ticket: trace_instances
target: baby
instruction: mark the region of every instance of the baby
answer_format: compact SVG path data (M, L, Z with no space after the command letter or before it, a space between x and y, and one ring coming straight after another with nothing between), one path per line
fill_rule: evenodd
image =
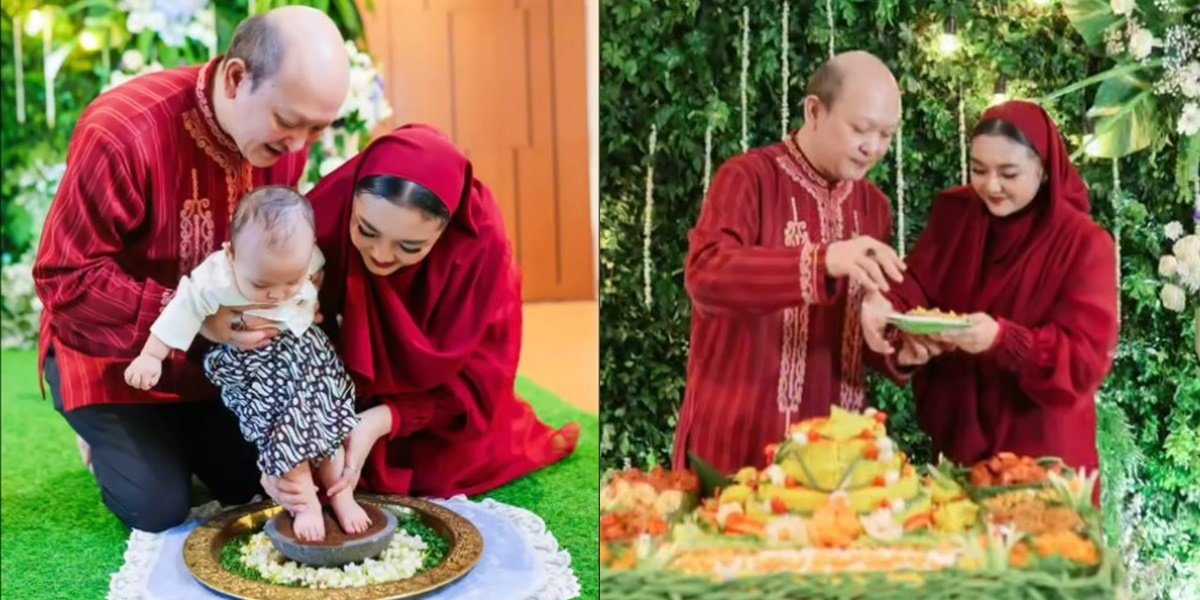
M124 375L128 384L145 391L158 383L163 361L173 349L186 351L201 328L202 321L223 307L250 307L243 313L264 318L280 331L266 348L245 351L229 345L217 347L204 358L207 377L222 389L223 403L237 416L243 436L259 449L258 467L263 473L299 483L308 493L306 509L294 515L294 531L302 541L321 541L325 536L324 520L313 483L313 470L317 470L321 484L328 488L339 478L344 459L342 441L357 423L353 384L325 333L314 325L317 293L314 281L325 262L315 243L313 210L307 200L293 189L272 185L253 190L240 201L232 222L231 242L209 256L187 276L183 276L173 297L150 329L150 338ZM351 534L366 531L371 521L348 488L329 498L342 529Z

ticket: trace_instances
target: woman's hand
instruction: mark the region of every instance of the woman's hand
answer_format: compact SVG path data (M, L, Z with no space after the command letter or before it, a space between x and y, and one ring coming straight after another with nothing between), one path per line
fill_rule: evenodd
M949 332L933 338L937 341L943 343L952 344L954 348L970 354L980 354L992 348L996 341L999 331L999 323L990 316L984 313L974 313L965 317L971 324L970 328Z
M344 440L344 465L339 479L325 491L328 496L332 496L347 488L352 489L356 488L366 459L375 443L390 432L392 427L392 417L390 408L382 404L359 414L360 422Z
M276 502L293 515L307 509L306 495L303 487L300 483L284 478L263 474L259 480L265 492Z
M896 358L897 364L903 367L915 367L923 365L948 350L950 346L939 342L927 336L914 336L904 335L902 346Z
M895 350L887 340L885 335L888 327L888 315L893 312L893 307L890 301L881 293L877 291L868 291L863 300L860 318L862 326L863 336L868 346L872 351L886 355L892 354Z

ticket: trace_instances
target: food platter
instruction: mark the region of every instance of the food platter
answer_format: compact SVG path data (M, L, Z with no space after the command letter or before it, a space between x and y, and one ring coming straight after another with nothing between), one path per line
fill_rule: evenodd
M422 522L446 541L449 551L441 563L408 579L381 584L335 589L317 589L281 586L245 578L226 569L222 563L222 551L231 540L248 532L258 531L283 508L273 502L265 501L231 509L215 516L199 526L188 536L184 548L184 562L191 573L201 584L219 593L245 600L271 599L288 600L326 599L333 600L390 600L422 596L453 583L467 574L478 563L483 551L483 539L477 528L457 513L432 502L401 496L359 494L355 496L361 502L373 503L382 507L402 507L413 511Z
M894 313L888 316L888 322L904 332L916 335L933 335L970 328L972 323L963 318L916 315Z

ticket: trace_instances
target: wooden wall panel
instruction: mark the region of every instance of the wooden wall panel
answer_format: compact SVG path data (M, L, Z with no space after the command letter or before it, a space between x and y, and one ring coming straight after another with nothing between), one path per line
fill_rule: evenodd
M524 276L526 300L587 299L595 298L593 245L589 209L585 23L584 0L374 0L375 11L363 13L370 52L381 62L394 115L376 134L408 122L428 122L446 131L471 159L477 176L490 188L500 206Z

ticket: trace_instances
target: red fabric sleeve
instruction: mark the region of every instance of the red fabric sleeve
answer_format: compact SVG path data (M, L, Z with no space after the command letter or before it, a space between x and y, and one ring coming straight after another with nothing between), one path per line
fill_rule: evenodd
M685 284L692 301L699 307L722 312L769 313L805 303L814 304L832 302L836 291L827 289L824 267L824 247L817 245L794 247L765 247L753 245L758 238L761 227L758 210L762 200L751 175L742 164L735 162L723 165L714 179L697 225L689 234L690 247L685 267Z
M52 314L58 332L69 331L69 336L86 340L94 346L111 348L120 355L135 355L150 326L159 314L172 289L151 280L137 280L125 273L114 259L125 247L124 240L143 223L146 216L146 202L139 187L135 160L125 146L102 128L84 125L73 137L66 171L48 215L33 273L39 297Z
M1048 322L1031 328L1005 319L999 319L1000 329L995 345L985 354L1003 369L1016 375L1019 387L1035 402L1050 404L1073 402L1091 396L1102 384L1112 364L1117 337L1115 252L1111 239L1101 232L1083 250L1072 271L1077 274L1063 289L1052 310Z

